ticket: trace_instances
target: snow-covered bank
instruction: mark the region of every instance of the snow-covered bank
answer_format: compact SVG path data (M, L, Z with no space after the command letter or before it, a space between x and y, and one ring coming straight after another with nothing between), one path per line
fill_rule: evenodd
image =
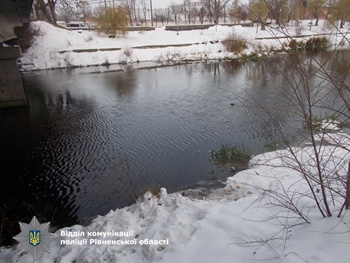
M329 29L322 23L316 27L308 27L309 20L304 20L298 29L294 26L281 29L273 25L263 32L255 27L230 26L216 26L203 30L183 31L179 32L167 31L163 28L157 28L153 31L137 32L129 32L125 37L121 36L114 38L103 37L95 32L84 31L80 32L64 30L43 22L33 22L32 27L36 35L31 46L23 55L21 59L22 69L26 71L35 70L72 67L81 67L95 65L123 64L150 61L159 63L172 61L197 60L202 61L216 59L234 58L238 56L227 51L221 42L233 33L237 37L243 37L249 45L242 53L248 55L253 52L280 48L287 40L282 38L277 40L270 37L280 37L300 35L306 35L305 40L313 35L321 33L330 34L329 38L332 44L338 44L343 39L335 34L335 30Z
M336 198L330 203L334 217L322 218L309 194L307 185L295 168L297 164L293 160L289 151L281 150L258 155L251 160L250 168L227 179L225 188L213 190L210 196L202 200L185 197L180 193L168 194L164 188L157 194L147 193L133 205L110 212L106 215L98 217L87 227L77 225L56 231L57 238L50 242L50 253L40 253L37 259L38 263L137 262L199 262L203 263L220 262L254 262L258 261L295 263L300 262L332 262L335 258L338 263L348 263L349 249L350 215L347 211L339 218L335 216L344 201ZM350 146L350 139L347 134L340 132L324 136L323 140L333 143L340 142L342 147L331 145L320 147L324 168L341 177L346 177L349 154L342 146ZM304 214L311 223L307 224L301 217L275 202L274 193L281 193L281 189L286 189L296 205ZM12 262L25 263L34 261L30 254L21 254L14 248L2 248L0 254L0 262ZM294 148L294 152L312 174L313 166L312 147ZM107 236L114 231L128 233L121 237ZM91 234L88 238L86 232Z

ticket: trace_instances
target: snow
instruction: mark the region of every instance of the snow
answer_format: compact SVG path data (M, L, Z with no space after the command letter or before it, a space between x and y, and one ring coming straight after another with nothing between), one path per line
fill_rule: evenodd
M276 26L268 27L268 30L262 31L256 27L228 26L213 26L204 30L180 31L178 35L173 31L167 31L164 27L149 31L131 31L125 36L117 36L113 39L93 31L70 31L52 26L44 22L33 22L32 27L38 36L34 40L31 47L24 53L21 59L22 69L25 71L72 67L79 67L108 64L132 64L135 68L142 62L151 62L158 63L195 60L203 61L213 59L220 59L235 58L239 56L227 51L221 42L231 35L246 39L248 46L241 55L263 50L267 53L270 48L279 49L287 42L285 35L296 36L297 28L293 26L281 29ZM334 45L339 43L342 39L335 31L326 27L325 23L320 22L320 26L308 28L309 20L304 20L299 28L302 35L308 36L297 40L307 40L310 36L321 33L326 33L330 40ZM271 36L282 37L276 40ZM349 28L344 28L344 33ZM181 47L175 45L186 45Z
M326 119L324 120L322 120L321 124L321 128L322 130L326 130L339 131L340 129L340 122L338 120Z
M208 196L201 198L174 193L170 194L163 188L157 193L147 193L131 206L114 210L93 220L88 226L76 225L55 231L56 237L49 245L50 253L40 253L36 261L40 263L157 262L171 263L185 262L218 263L233 262L280 262L287 263L310 262L328 263L334 261L341 263L349 262L349 248L350 216L348 211L344 211L340 218L336 216L344 200L335 196L330 205L333 217L323 218L316 207L306 183L298 169L298 165L288 150L279 150L258 155L252 158L249 168L227 179L224 188L212 190ZM198 43L225 39L234 30L229 27L220 26L198 31L180 32L179 36L174 32L168 32L163 29L143 33L131 32L128 36L114 39L102 38L90 32L77 32L61 30L41 22L36 22L33 26L41 31L31 47L22 57L22 63L28 66L27 70L34 70L61 67L68 65L83 66L101 64L107 59L111 63L119 63L124 50L134 46L148 45ZM331 143L318 147L321 157L320 161L328 175L346 176L349 154L343 146L350 146L350 137L342 130L317 137L318 141L324 140ZM230 55L217 51L223 49L221 42L212 44L199 44L194 46L145 49L133 49L132 54L127 61L151 61L162 55L177 53L186 58L192 58L204 53L209 57L215 59ZM306 146L292 148L295 154L309 175L315 173L313 147ZM0 262L32 263L34 258L29 254L21 254L16 247L0 248ZM279 203L279 196L285 191L294 198L295 204L309 222L308 223ZM256 35L256 29L234 27L235 34L244 34L245 38L251 40L252 47L256 42L272 46L272 39L261 42L253 39L269 33L260 31ZM74 49L112 48L122 48L121 51L101 51L89 53L73 53ZM131 233L120 237L103 236L103 233L112 233L113 231ZM120 240L118 244L102 244L102 241ZM335 180L330 183L336 187L340 183ZM89 244L82 245L85 238ZM61 233L72 233L71 237ZM325 122L328 131L330 124ZM155 244L142 244L147 241ZM72 243L61 244L67 240ZM90 233L102 233L94 236ZM339 125L335 123L336 131Z

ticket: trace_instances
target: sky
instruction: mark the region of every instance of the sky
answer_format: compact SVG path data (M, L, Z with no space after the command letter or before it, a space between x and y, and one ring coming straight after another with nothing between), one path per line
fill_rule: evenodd
M180 0L152 0L153 6L153 8L165 8L169 6L169 5L173 3L178 4L180 4L184 1Z

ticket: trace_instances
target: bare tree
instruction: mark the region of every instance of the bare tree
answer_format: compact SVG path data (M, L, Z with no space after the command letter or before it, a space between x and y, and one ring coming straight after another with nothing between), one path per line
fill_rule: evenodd
M166 10L158 10L155 14L154 19L156 23L156 27L157 26L157 22L161 22L163 27L164 25L165 20L166 22L167 16Z
M45 19L49 22L53 24L57 24L56 5L58 1L59 0L36 0L35 5L36 11L38 11L37 14L45 16L40 18Z
M276 25L277 24L281 26L283 25L287 14L287 0L263 0L268 8L272 16L276 21Z
M350 200L350 167L348 167L349 155L343 153L339 155L339 150L350 153L350 136L344 133L340 134L332 134L329 130L340 126L341 121L348 121L350 117L350 106L348 102L350 95L350 88L348 80L350 73L350 67L348 63L349 55L338 50L331 52L324 53L322 57L313 55L304 56L296 52L283 58L285 63L284 67L276 69L279 75L283 76L283 86L288 85L288 91L285 95L289 101L278 111L280 115L272 114L278 109L271 110L272 105L268 105L254 101L252 108L260 104L254 114L259 114L273 124L282 138L286 151L281 151L279 157L284 166L296 171L300 174L301 183L306 186L303 191L296 189L291 190L285 189L281 192L272 193L280 205L291 211L300 215L305 215L302 210L305 206L297 208L299 198L306 197L313 202L313 206L317 208L322 217L329 217L336 213L340 216L344 207L348 209ZM290 143L286 137L281 124L285 117L284 112L293 118L292 125L303 130L306 135L305 139L299 147ZM346 36L342 35L343 41L347 41Z
M185 24L186 24L188 20L189 25L190 24L191 16L191 0L184 0L183 3L183 12L185 20Z
M139 20L143 21L142 20L146 23L147 26L147 9L149 8L148 5L148 1L146 0L139 0L139 4L141 9L141 14L142 12L143 18Z
M77 0L60 0L58 3L61 8L66 10L67 11L71 12L76 11L77 6L78 2Z
M228 4L231 1L229 0L218 0L215 2L214 0L215 5L216 15L217 22L218 21L220 16L223 15L224 19L224 23L226 20L226 8Z
M339 1L335 1L330 7L330 10L331 16L327 18L330 19L331 19L334 24L335 24L337 20L340 20L340 24L339 27L342 28L344 27L345 22L349 20L350 18L350 1L348 0L337 0Z
M315 26L318 26L319 18L320 15L322 11L322 6L323 8L327 0L310 0L310 1L308 6L310 10L313 14L314 18L316 19Z
M218 24L220 17L225 13L224 11L227 5L230 1L231 0L201 0L202 5L206 10L207 17L210 22L215 22L213 23Z
M214 18L214 12L212 3L211 1L213 0L201 0L202 11L203 10L204 12L202 13L206 15L205 16L210 23L212 23L212 22Z
M189 20L192 20L193 25L194 24L196 23L196 19L199 15L199 9L198 11L196 2L191 2L190 16Z
M73 18L82 17L85 24L86 20L86 19L92 16L93 12L92 8L87 0L59 0L59 2L57 2L56 9L60 18L66 21L67 22Z
M299 20L304 18L305 17L305 13L307 2L304 0L298 0L296 1L290 1L288 4L288 9L287 7L288 13L288 20L292 19L293 20L295 21L295 25L298 26L299 26Z
M206 10L204 6L202 5L204 4L202 4L198 11L198 15L200 23L202 24L204 23L204 19L206 15Z
M87 0L79 0L77 4L77 9L78 15L83 17L83 22L86 23L86 19L90 17L91 17L92 13L92 9Z
M265 27L266 23L268 17L269 11L264 1L262 0L258 0L254 2L253 2L250 8L251 17L258 21L259 22L261 26L261 30L265 30L266 26Z
M234 1L231 6L230 6L228 10L228 14L230 18L231 22L238 23L240 23L241 20L245 20L247 15L246 14L245 8L244 6L240 4L239 0L234 0Z
M183 14L185 18L185 23L195 23L197 15L198 16L199 16L198 11L196 7L196 2L195 2L191 0L184 0L183 5Z
M120 1L124 7L128 14L129 20L129 24L131 25L133 24L133 20L136 19L136 0L120 0Z
M73 12L66 8L64 8L61 6L59 6L58 11L58 19L61 20L65 21L67 23L71 20L73 16Z
M178 5L173 2L170 6L171 12L174 17L175 24L176 23L178 23L178 16L181 12L181 5Z

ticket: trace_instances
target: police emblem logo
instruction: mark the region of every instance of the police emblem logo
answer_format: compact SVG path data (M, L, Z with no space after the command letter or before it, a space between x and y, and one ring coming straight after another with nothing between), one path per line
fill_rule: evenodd
M49 223L40 224L35 215L29 224L19 222L21 232L13 238L19 242L18 248L21 253L30 252L35 260L39 252L49 252L49 242L56 237L54 234L48 232L49 228Z
M29 230L29 244L35 247L36 246L40 245L40 241L41 235L40 237L41 231L39 230Z

